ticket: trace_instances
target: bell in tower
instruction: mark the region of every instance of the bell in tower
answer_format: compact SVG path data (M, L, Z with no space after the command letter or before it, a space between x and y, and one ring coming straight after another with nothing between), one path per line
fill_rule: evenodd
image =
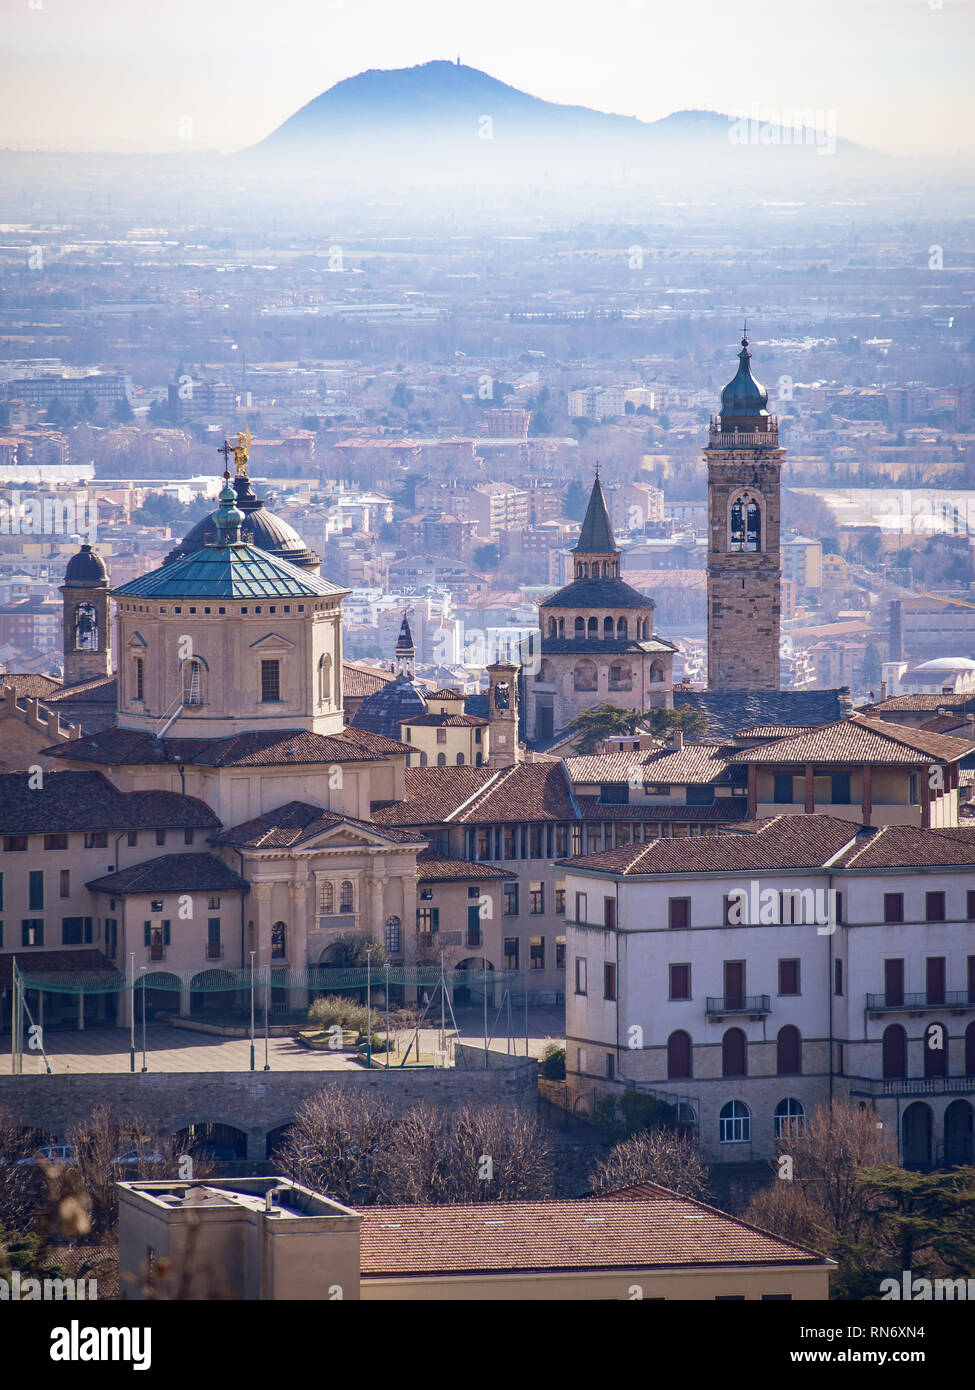
M488 765L493 768L511 766L521 761L521 749L518 736L518 682L519 667L510 661L502 659L485 667L489 678L489 752Z
M101 557L87 543L69 560L60 592L63 597L63 630L64 686L70 687L111 674L111 636L108 607L109 585L107 569Z

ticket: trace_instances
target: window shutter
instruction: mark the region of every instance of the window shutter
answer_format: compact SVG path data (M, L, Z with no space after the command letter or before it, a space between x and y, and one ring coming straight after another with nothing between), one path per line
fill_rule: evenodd
M163 943L166 947L170 945L170 921L167 919L163 921Z
M151 946L151 921L145 921L144 927L145 935L145 946L147 947Z

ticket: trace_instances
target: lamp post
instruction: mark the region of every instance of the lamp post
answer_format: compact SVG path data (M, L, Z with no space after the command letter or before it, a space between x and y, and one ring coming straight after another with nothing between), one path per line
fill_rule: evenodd
M251 950L250 955L250 1070L255 1071L255 1002L254 987L255 951Z
M139 968L143 976L142 983L142 1050L143 1058L141 1072L147 1073L147 1037L146 1014L146 997L147 991L145 977L147 967L143 966Z
M372 1053L371 1046L371 956L372 944L366 947L367 967L367 1069L371 1069L371 1057Z
M264 1072L270 1071L268 1051L269 1049L269 1010L270 988L270 963L266 963L265 967L266 973L264 1012L265 1025L264 1032L265 1053Z
M134 992L135 986L135 952L130 952L130 990L131 994L130 1005L130 1071L135 1073L135 996Z
M387 960L384 964L385 978L385 1003L386 1025L386 1042L385 1065L388 1072L389 1066L390 1038L390 1025L389 1021L390 1011L389 980L390 968L390 964Z

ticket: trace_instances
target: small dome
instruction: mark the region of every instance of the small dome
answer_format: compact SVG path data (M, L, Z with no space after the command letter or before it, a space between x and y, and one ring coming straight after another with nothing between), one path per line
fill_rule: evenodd
M400 741L402 735L400 725L427 713L427 700L419 687L413 680L401 675L378 691L363 700L351 722L351 726Z
M80 551L70 558L65 571L64 582L67 585L89 586L107 583L108 573L104 561L93 549L91 544L82 544Z
M747 336L741 339L742 350L739 354L739 367L735 376L721 393L721 417L740 417L750 418L767 414L768 390L751 375Z
M912 669L916 671L947 672L966 672L975 671L975 661L960 657L946 657L929 660Z

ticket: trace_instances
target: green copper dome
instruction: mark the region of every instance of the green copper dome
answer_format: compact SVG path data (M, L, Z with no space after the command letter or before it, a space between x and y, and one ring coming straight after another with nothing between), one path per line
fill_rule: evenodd
M739 356L739 367L735 376L721 393L721 418L753 418L767 415L768 390L751 375L747 336L743 336Z

